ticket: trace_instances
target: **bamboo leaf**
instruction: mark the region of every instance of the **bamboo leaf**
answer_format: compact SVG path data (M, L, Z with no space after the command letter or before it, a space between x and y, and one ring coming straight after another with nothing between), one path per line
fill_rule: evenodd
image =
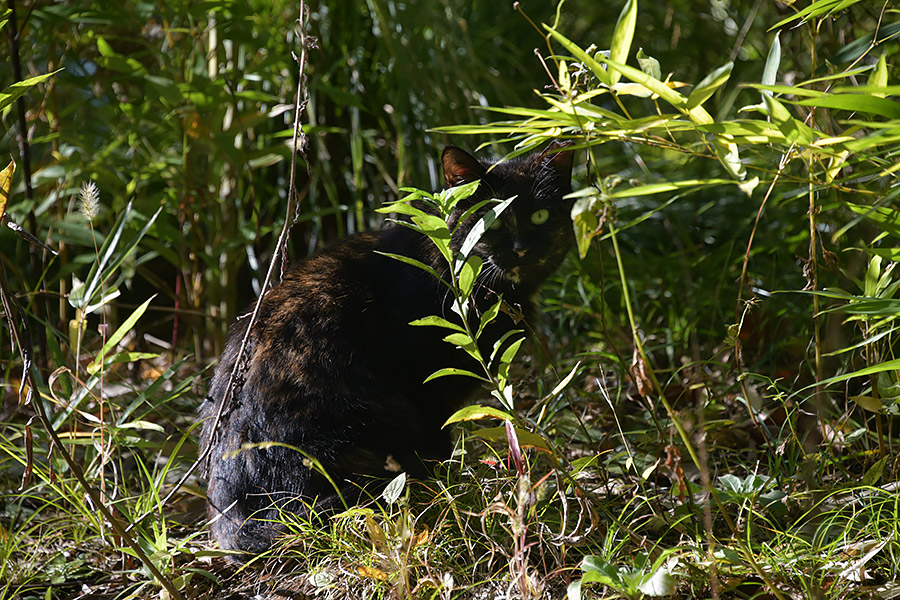
M804 391L817 386L827 386L832 384L842 382L857 377L866 376L882 372L900 370L900 358L889 361L830 378L821 381L807 386L799 391Z
M614 32L612 42L610 49L610 60L619 63L625 64L628 58L636 24L638 4L637 0L627 0L618 18ZM610 73L610 84L615 85L621 77L621 73L614 71Z
M544 27L550 34L554 38L579 61L587 67L598 79L603 85L611 86L611 80L609 74L602 64L589 55L576 44L554 29L544 23Z
M656 79L662 80L661 69L658 60L644 53L643 48L639 49L636 57L640 68L643 72Z
M850 111L876 115L892 119L900 119L900 103L893 100L872 95L856 94L833 94L791 102L798 105Z
M769 86L774 85L777 78L777 73L780 65L781 57L781 53L780 32L777 32L768 53L761 81L764 86ZM763 97L772 95L772 90L768 89L762 89L761 93Z
M868 86L876 88L888 88L888 75L886 61L886 55L882 52L875 69L868 81ZM887 94L882 92L869 92L874 96L881 98L885 98Z
M705 101L715 93L717 89L726 83L729 78L734 65L733 62L729 62L706 76L697 85L688 97L686 105L687 109L692 109L703 104Z
M157 296L153 295L141 305L137 307L107 341L100 352L88 366L87 370L90 375L95 375L106 362L105 358L117 345L127 333L131 331L136 323L144 313L152 300Z

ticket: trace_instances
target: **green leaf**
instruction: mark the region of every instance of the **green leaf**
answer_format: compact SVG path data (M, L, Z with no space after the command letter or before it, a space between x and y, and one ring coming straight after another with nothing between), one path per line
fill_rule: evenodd
M461 227L462 227L471 216L485 206L497 201L494 199L487 199L473 205L460 215L453 229L453 234Z
M608 195L610 199L644 196L673 191L688 188L696 188L729 184L735 184L734 180L711 178L709 179L695 179L642 185L618 190Z
M589 55L576 44L545 23L543 26L550 34L554 38L579 61L587 67L597 77L599 81L605 85L610 86L611 82L609 74L603 65Z
M781 53L780 32L777 32L772 45L769 50L761 81L762 85L774 85L776 80L781 58ZM773 91L766 89L762 89L761 93L763 97L772 95Z
M850 396L850 399L864 410L875 413L880 413L883 408L883 403L881 399L872 396L864 395Z
M408 324L412 326L436 326L445 328L464 333L467 331L461 326L451 322L441 317L435 316L430 316L415 320Z
M500 387L504 387L508 378L510 366L525 338L521 337L513 342L505 349L500 357L497 372L498 379L500 383Z
M881 264L882 260L879 256L874 256L870 259L868 268L865 275L863 288L865 296L870 297L875 297L881 272Z
M738 180L743 180L746 176L746 169L740 159L738 145L727 141L718 135L713 142L714 150L719 161L726 169L731 176Z
M486 325L493 321L498 315L503 301L501 298L484 312L481 316L479 326L475 337L480 337Z
M17 82L3 89L0 93L0 112L33 87L39 84L47 79L63 70L63 67L52 72L29 78L23 81Z
M443 341L462 347L473 343L472 339L467 333L463 332L464 333L457 333L449 334L443 338Z
M501 213L507 209L516 196L511 197L511 198L498 202L487 211L474 225L467 235L460 249L460 253L464 259L468 257L471 251L494 221L499 217Z
M379 251L375 251L375 253L397 260L415 267L427 272L443 282L443 280L438 272L431 267L413 258L401 255ZM444 282L447 286L446 282Z
M662 80L661 69L658 60L644 53L642 48L637 51L637 58L639 66L642 71L655 79Z
M428 376L423 383L426 383L434 379L447 376L456 375L470 377L481 381L488 382L490 381L484 377L467 370L458 368L451 368L442 368Z
M93 299L98 290L102 290L103 286L118 270L122 263L127 259L150 228L163 210L162 206L155 212L144 226L122 251L116 254L126 224L132 213L132 202L129 202L115 224L111 233L106 237L102 246L99 251L100 259L93 264L85 283L79 290L73 290L68 299L70 304L75 308L81 308L89 312L88 308L97 309L101 304L93 304Z
M888 371L895 371L900 370L900 359L893 360L867 367L852 372L829 378L807 386L799 391L804 391L817 386L827 386L836 383L842 382L856 377L860 377Z
M550 444L544 437L538 434L519 427L514 427L520 446L539 448L545 450L550 450ZM507 439L507 430L504 425L499 427L485 428L472 431L472 435L479 437L491 442L501 441Z
M571 370L553 389L548 395L547 398L549 399L554 397L562 391L571 381L574 377L581 364L580 360Z
M723 85L729 78L734 65L733 62L729 62L706 76L695 87L687 99L686 108L692 109L703 104L706 100L714 94L717 89Z
M105 364L104 357L115 348L127 333L131 331L136 323L144 313L151 302L156 296L154 295L135 309L132 313L113 334L108 340L100 352L88 366L87 369L88 373L92 375L99 371L101 366Z
M578 198L572 208L571 215L579 257L583 259L586 255L593 237L598 233L599 225L599 220L595 212L601 201L597 196L590 196Z
M477 189L480 182L478 180L443 190L439 193L439 200L442 204L446 213L449 214L460 200L468 198L474 194Z
M414 216L419 216L426 215L427 213L403 200L401 200L382 206L375 211L384 214L389 214L393 213Z
M676 580L670 575L666 569L660 568L648 576L644 577L638 589L644 595L650 597L659 597L670 596L674 594L676 589Z
M689 112L686 108L686 98L663 82L627 65L610 60L601 56L599 59L608 65L611 70L615 70L620 72L631 81L641 84L650 91L664 100L680 111L687 113ZM713 122L713 120L707 113L704 118L702 115L706 113L698 106L693 110L698 110L697 115L690 113L693 119L696 116L698 122L705 123Z
M868 87L883 88L888 88L888 74L886 62L886 57L885 53L882 53L874 70L867 83ZM869 92L874 96L881 98L885 98L887 93L873 92Z
M900 119L900 103L893 100L872 95L856 94L832 94L823 96L791 102L799 105L850 111L876 115L892 119Z
M896 238L900 239L900 210L891 207L883 206L869 206L846 203L846 206L858 214L875 223L883 230Z
M581 568L585 576L585 581L598 582L620 588L622 583L618 567L604 560L599 556L591 555L584 558L581 565Z
M493 347L491 356L489 361L493 362L496 356L500 349L504 347L505 342L512 336L514 335L523 333L523 330L511 330L502 335L500 339L496 341Z
M512 415L504 411L492 407L476 405L472 405L463 408L454 413L450 418L448 418L442 427L445 427L450 424L458 422L477 420L488 418L494 418L504 420L513 420Z
M470 336L466 333L451 333L443 338L443 341L458 347L480 362L481 358L479 350L477 346Z
M463 264L459 276L459 289L463 299L467 299L471 294L476 280L482 269L482 259L477 256L470 256Z
M610 49L610 60L619 63L626 64L628 57L635 30L637 15L638 4L637 0L627 0L619 16L616 24ZM621 77L621 72L614 71L610 73L610 84L615 85Z
M777 99L770 95L763 97L770 117L785 137L789 143L793 143L799 138L800 132L796 121L784 105Z
M889 456L884 456L871 467L866 472L862 477L860 483L863 486L874 486L878 485L882 478L888 457Z

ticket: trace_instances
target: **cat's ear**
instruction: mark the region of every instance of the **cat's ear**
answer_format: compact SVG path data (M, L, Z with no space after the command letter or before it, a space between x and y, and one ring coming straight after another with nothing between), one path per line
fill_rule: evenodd
M565 150L575 144L570 140L553 140L538 157L538 164L545 164L553 169L555 176L570 180L573 166L574 153L573 149Z
M483 179L486 173L485 169L479 161L460 148L453 146L447 146L442 153L442 164L445 180L448 187L452 187L471 182L479 179Z

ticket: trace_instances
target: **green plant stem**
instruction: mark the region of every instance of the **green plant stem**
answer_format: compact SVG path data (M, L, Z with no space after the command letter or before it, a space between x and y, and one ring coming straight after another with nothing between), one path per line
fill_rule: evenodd
M639 335L631 304L627 281L616 234L615 224L610 219L608 226L618 269L626 311L631 329L633 342L641 360L645 365L650 366L649 361ZM786 600L785 596L781 593L756 561L749 546L742 541L735 525L725 508L714 487L710 484L707 489L720 511L742 552L756 573L779 600ZM678 433L692 461L699 469L703 469L702 464L690 440L689 435L681 423L663 391L652 368L647 368L646 373L653 385L661 402Z
M167 591L174 600L183 600L182 596L173 582L159 571L153 562L144 552L136 540L128 534L125 528L104 503L99 492L90 485L80 467L65 449L50 421L40 397L36 398L34 393L38 388L34 376L31 355L30 337L25 316L15 301L10 299L7 290L5 266L0 261L0 297L11 335L20 353L23 363L23 380L19 391L20 397L27 380L27 388L24 405L32 404L42 425L49 435L54 446L60 449L60 454L96 508L110 524L123 543L131 549L148 570ZM19 319L17 328L13 310L14 306ZM22 336L18 328L22 327Z

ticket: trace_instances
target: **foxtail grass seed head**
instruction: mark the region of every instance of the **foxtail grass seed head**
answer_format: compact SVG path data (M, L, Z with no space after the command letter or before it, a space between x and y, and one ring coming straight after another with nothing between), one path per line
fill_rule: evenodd
M82 182L80 193L80 210L84 217L89 221L93 221L97 215L99 203L99 191L96 185L93 181Z

